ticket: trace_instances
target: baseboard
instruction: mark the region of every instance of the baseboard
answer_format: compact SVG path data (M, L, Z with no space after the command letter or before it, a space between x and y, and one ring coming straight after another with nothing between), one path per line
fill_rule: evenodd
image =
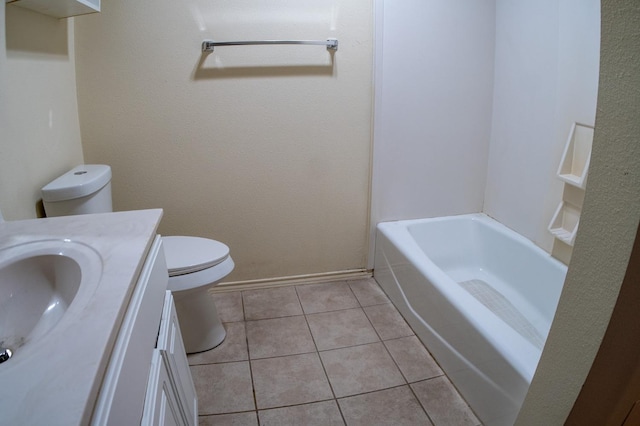
M352 270L323 273L292 276L253 280L226 282L220 283L209 291L215 293L234 291L252 290L304 284L322 283L343 280L351 280L364 279L372 277L372 270L361 269L357 270Z

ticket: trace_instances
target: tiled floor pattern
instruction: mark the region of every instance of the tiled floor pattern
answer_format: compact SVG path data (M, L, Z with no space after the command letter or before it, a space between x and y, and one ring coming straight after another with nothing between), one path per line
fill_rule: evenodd
M197 392L201 425L275 425L280 426L345 425L432 425L473 426L481 424L400 315L373 279L356 280L214 294L215 303L227 330L227 338L218 348L188 356Z

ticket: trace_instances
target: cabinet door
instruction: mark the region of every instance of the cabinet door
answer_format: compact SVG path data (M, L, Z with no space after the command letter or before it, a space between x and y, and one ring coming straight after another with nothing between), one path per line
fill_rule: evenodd
M141 425L146 426L154 426L158 425L167 426L183 426L184 422L177 396L166 366L164 359L160 351L156 349L153 354L151 368L147 390L143 415Z
M161 352L166 362L169 374L173 381L184 411L185 420L188 425L195 426L198 424L197 417L197 397L181 335L177 314L172 295L170 291L166 291L165 301L163 310L158 339L157 347Z
M117 426L138 423L142 415L146 386L149 376L149 363L156 345L158 331L163 309L162 304L165 296L168 280L167 268L160 237L156 237L145 262L127 309L108 365L92 419L92 426Z

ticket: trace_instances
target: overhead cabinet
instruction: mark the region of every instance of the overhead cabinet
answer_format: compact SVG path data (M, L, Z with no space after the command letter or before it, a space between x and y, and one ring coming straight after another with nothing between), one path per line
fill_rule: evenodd
M5 0L5 3L25 8L47 15L59 18L63 18L91 13L100 12L101 0Z

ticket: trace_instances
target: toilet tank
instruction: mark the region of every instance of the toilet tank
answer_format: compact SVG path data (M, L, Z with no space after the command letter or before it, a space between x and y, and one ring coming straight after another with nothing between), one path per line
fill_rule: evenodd
M42 195L45 212L48 217L108 212L112 212L111 183L111 168L107 165L82 165L74 168L51 182L42 188Z

